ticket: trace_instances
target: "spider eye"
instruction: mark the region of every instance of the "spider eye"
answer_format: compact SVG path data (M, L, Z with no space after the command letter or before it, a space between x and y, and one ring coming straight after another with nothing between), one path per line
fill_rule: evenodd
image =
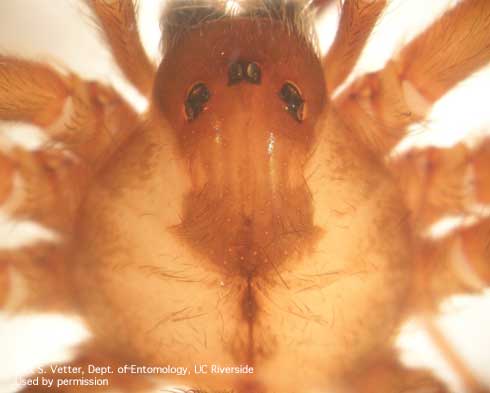
M247 65L246 70L246 79L251 83L255 84L259 84L261 79L261 70L258 64L252 62Z
M231 85L241 82L243 80L253 84L260 84L261 80L261 70L260 66L256 63L252 62L249 63L245 62L238 62L230 65L228 73L228 84Z
M287 111L299 122L303 122L305 115L305 103L298 89L291 83L288 82L284 84L279 92L279 96L287 105L283 108Z
M203 111L204 105L210 98L210 93L208 88L202 83L198 83L193 86L188 94L187 98L185 102L185 112L188 121L192 121Z
M229 85L232 85L240 82L243 78L243 65L240 63L234 63L230 65L229 70Z

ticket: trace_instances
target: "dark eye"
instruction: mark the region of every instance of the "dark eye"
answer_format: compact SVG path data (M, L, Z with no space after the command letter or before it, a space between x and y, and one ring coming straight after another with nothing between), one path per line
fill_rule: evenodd
M229 70L229 85L237 84L238 83L242 81L243 77L243 65L240 63L234 63L230 65Z
M305 103L298 89L291 83L287 82L282 87L279 93L279 97L286 103L285 110L289 112L298 122L303 122L305 115Z
M246 79L251 83L256 84L260 84L261 78L261 70L258 64L252 62L247 65L246 70Z
M201 83L196 83L192 88L188 94L187 98L185 102L185 112L188 121L192 121L203 111L204 105L210 98L210 93L208 89L205 84Z

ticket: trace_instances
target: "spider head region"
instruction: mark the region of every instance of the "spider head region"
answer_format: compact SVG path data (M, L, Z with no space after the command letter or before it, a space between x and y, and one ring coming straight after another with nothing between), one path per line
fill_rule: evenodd
M238 18L211 22L190 31L173 47L167 52L160 66L154 90L154 106L169 121L178 143L192 186L184 201L184 216L175 234L220 269L231 270L249 277L267 270L294 255L301 255L311 248L319 235L319 230L314 227L311 197L304 178L304 167L317 139L315 126L325 104L325 93L322 69L315 53L300 37L288 31L279 21Z

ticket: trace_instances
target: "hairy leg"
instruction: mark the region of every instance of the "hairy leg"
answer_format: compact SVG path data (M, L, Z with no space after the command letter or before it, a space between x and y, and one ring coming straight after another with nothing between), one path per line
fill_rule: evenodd
M414 265L415 269L411 307L413 312L428 315L423 318L428 331L443 355L471 392L483 391L481 387L458 355L444 339L443 335L431 321L430 315L437 312L440 301L452 295L479 292L490 285L490 220L486 218L482 207L489 204L490 179L488 169L490 162L490 142L486 140L473 150L461 144L445 149L431 147L412 151L391 161L388 165L399 181L402 194L411 213L411 220L416 236ZM430 226L448 215L470 217L477 221L474 225L460 228L442 238L422 237L427 234Z
M13 182L14 174L15 170L14 165L7 155L3 152L0 151L0 206L7 200L12 191L13 187Z
M434 102L461 80L469 76L490 61L490 3L483 1L462 1L457 7L449 11L405 48L380 71L366 75L355 82L333 102L345 121L366 145L379 156L383 157L401 140L410 124L424 119ZM486 142L472 153L462 145L447 150L428 149L400 157L393 163L411 213L413 226L419 232L446 214L475 213L471 207L488 203L488 147ZM419 240L415 248L416 253L412 311L434 312L442 299L453 294L480 290L488 284L489 259L488 252L489 231L485 220L472 227L460 230L444 239L432 240ZM480 387L466 375L467 384L471 391L479 391ZM464 377L464 368L459 367L458 373ZM455 357L453 363L460 364L459 359Z
M447 12L428 29L402 50L397 61L397 67L401 79L407 81L430 102L434 102L458 83L485 65L490 64L490 3L486 0L464 0Z
M9 153L9 164L13 169L8 178L3 178L5 182L11 184L10 191L1 210L16 219L33 220L57 231L65 231L69 229L88 181L88 171L84 165L66 150L50 149L38 150L32 152L17 148Z
M427 105L418 101L408 102L400 80L393 63L389 62L382 71L365 75L355 82L333 101L335 106L347 125L358 137L364 144L380 157L384 157L401 139L405 135L407 126L423 119L427 112Z
M471 293L479 293L490 285L490 250L488 246L490 239L490 219L485 219L467 228L461 228L446 237L437 239L417 239L415 249L413 284L411 297L407 305L409 312L419 318L426 332L431 338L448 365L459 378L464 385L465 391L479 393L488 391L477 378L449 340L444 335L434 320L434 315L438 313L440 302L450 296Z
M417 238L415 249L413 290L410 309L417 313L423 312L426 329L445 358L464 382L469 392L480 392L484 390L452 347L433 323L430 315L436 312L441 300L453 295L479 292L490 285L490 220L486 218L481 207L489 204L490 177L488 171L490 156L489 152L490 146L488 139L473 151L461 144L448 149L427 148L410 152L390 163L391 169L397 174L406 203L411 211L413 227L418 234L425 232L428 226L448 214L469 215L477 222L473 225L460 228L442 238Z
M451 148L443 149L432 147L414 150L393 159L387 164L398 180L408 207L409 207L414 228L419 232L423 231L446 215L477 214L481 211L481 205L490 204L490 178L488 170L490 166L490 140L487 140L473 151L461 143Z
M141 94L148 97L151 93L156 70L155 66L148 57L144 49L139 36L137 27L135 6L131 0L87 0L93 10L97 16L103 31L104 32L113 54L121 69L130 82L139 90Z
M5 263L0 262L0 309L3 308L7 301L10 289L9 268L7 264Z
M72 229L76 212L92 175L99 169L136 126L139 118L114 90L94 82L86 82L73 75L61 75L49 67L35 62L0 55L0 120L28 122L40 126L57 145L48 144L38 151L28 151L18 148L3 148L0 153L0 206L2 213L16 226L23 222L29 226L33 222L45 229L44 241L22 248L26 244L10 245L8 237L0 252L2 280L5 284L0 294L7 306L12 306L11 292L21 286L26 294L21 302L15 301L13 307L33 307L45 310L62 298L63 288L63 250L65 242ZM20 285L13 285L12 280L22 281ZM55 241L55 245L46 243Z
M70 93L70 87L67 79L60 76L49 67L38 63L0 55L0 120L24 121L33 123L42 126L47 126L54 122L61 114L63 103Z
M0 120L29 122L40 126L56 141L61 143L96 171L103 164L136 126L139 119L134 111L113 89L96 82L85 81L72 74L62 75L46 65L34 62L11 57L0 56Z
M443 238L437 239L427 239L418 241L414 263L416 269L413 298L413 308L431 312L435 310L441 300L451 295L472 292L479 292L490 285L490 250L488 246L490 239L490 220L486 219L466 228L462 228Z
M335 39L324 61L325 75L327 86L327 90L332 94L337 87L343 82L352 70L362 51L378 19L386 4L386 0L346 0L342 7L340 23Z
M404 136L407 126L424 118L433 104L438 99L456 84L490 62L490 3L485 0L465 0L447 12L437 21L408 45L380 71L363 76L337 97L334 103L349 125L372 150L383 156Z

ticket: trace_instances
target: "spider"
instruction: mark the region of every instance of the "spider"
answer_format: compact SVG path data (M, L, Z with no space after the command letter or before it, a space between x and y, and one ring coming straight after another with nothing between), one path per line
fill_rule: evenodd
M462 0L408 44L380 70L345 83L385 6L386 1L344 0L337 35L326 56L320 56L312 22L329 1L227 1L177 0L168 2L162 18L162 60L157 68L148 58L137 34L135 5L129 0L88 0L117 63L129 81L150 102L148 110L140 115L113 88L39 62L0 54L0 120L32 123L42 128L54 143L32 152L18 148L0 149L0 205L13 217L32 220L58 233L57 241L1 250L0 302L8 311L49 310L82 315L92 332L92 340L80 347L72 364L88 370L89 365L118 369L127 365L187 367L185 375L166 375L165 382L198 390L262 393L322 390L348 392L448 391L429 371L404 368L392 344L400 325L411 315L425 315L428 325L440 302L452 294L482 291L490 283L489 221L478 208L490 202L490 143L487 138L472 149L462 144L449 148L416 149L401 155L390 154L412 124L423 121L433 104L454 86L490 62L490 1ZM111 387L135 391L154 388L159 380L144 374L110 373ZM437 239L424 236L428 228L447 214L471 216L471 223ZM441 338L440 347L471 392L484 390ZM27 294L13 309L9 297L20 279ZM81 391L81 386L61 386L62 391ZM57 371L52 377L63 380L67 374ZM82 377L81 370L69 375Z

